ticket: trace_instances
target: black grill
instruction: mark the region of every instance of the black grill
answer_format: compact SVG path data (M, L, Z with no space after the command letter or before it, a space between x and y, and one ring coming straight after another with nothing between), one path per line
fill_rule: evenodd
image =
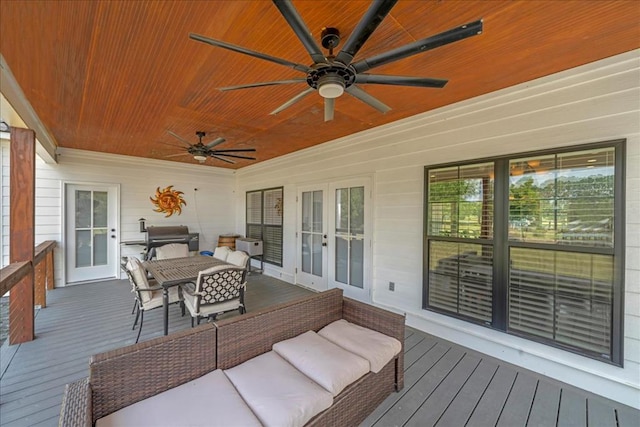
M199 251L199 233L190 233L187 226L147 226L146 246L146 259L151 259L155 254L155 248L172 243L179 243L188 244L190 251Z

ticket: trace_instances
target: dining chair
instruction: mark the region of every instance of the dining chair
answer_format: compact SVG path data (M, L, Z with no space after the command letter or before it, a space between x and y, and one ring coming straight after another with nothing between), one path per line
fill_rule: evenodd
M242 251L237 250L231 252L228 256L226 260L227 263L231 264L247 269L248 263L250 258L248 254Z
M180 285L183 301L191 315L192 327L194 326L194 318L199 325L201 318L208 318L214 321L218 314L235 310L242 314L246 312L244 297L246 286L246 269L240 267L227 265L218 265L200 272L195 283L191 282Z
M134 330L140 318L139 330L136 340L136 344L139 340L144 320L144 312L163 306L163 288L147 278L147 273L140 260L131 256L126 264L125 270L131 283L137 304L137 311L132 330ZM181 300L181 294L176 286L169 288L169 304L176 303L180 303L184 314L184 306Z
M179 243L171 243L156 248L156 259L160 260L165 259L176 258L189 257L189 248L187 244Z
M220 246L215 248L214 252L213 257L223 261L226 261L228 256L233 252L229 247L225 246Z

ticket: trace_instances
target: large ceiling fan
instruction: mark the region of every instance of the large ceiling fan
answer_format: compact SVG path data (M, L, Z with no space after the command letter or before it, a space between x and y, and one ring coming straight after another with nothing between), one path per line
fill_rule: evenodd
M306 83L309 87L274 110L269 114L276 114L291 106L315 90L324 98L324 121L331 121L334 116L335 99L345 92L383 113L392 109L360 88L357 84L375 84L438 88L444 87L448 80L432 78L368 74L367 70L482 33L483 24L481 19L430 37L416 41L380 54L353 62L354 58L360 49L397 2L397 0L374 0L369 8L337 55L333 51L341 41L339 29L331 27L323 28L321 35L321 45L328 50L328 55L324 55L306 25L290 0L273 0L273 2L300 40L312 58L314 64L307 66L193 33L189 35L191 39L282 65L306 74L306 77L294 78L285 80L262 82L218 88L224 91L276 85Z
M166 158L190 155L200 163L204 163L208 157L211 157L221 161L233 164L236 162L227 158L236 158L241 159L256 160L256 158L236 154L236 153L255 152L255 148L237 149L215 149L213 148L226 141L225 138L219 137L205 145L201 139L207 135L204 131L197 131L196 135L199 139L198 143L193 144L171 131L168 131L169 134L177 139L187 145L186 152L165 156Z

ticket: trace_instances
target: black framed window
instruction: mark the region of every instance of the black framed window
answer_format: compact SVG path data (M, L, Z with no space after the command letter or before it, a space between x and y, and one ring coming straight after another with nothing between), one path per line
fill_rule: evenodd
M485 325L498 330L555 346L618 365L622 364L622 302L624 251L623 161L624 140L550 152L530 153L461 164L425 168L425 265L424 308Z
M283 187L252 191L246 193L246 236L250 238L260 239L263 243L263 252L264 262L280 266L282 266L283 226Z

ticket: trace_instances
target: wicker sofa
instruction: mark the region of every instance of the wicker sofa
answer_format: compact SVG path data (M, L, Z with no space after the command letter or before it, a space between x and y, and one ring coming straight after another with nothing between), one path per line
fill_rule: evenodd
M333 289L264 310L230 318L138 344L92 356L89 367L89 377L66 386L59 424L63 426L91 426L99 419L135 403L196 379L216 369L229 369L270 351L274 344L296 337L310 330L316 331L337 320L342 319L392 337L404 344L404 317L342 296L342 290ZM307 422L306 426L332 426L357 425L393 391L403 388L403 350L377 373L369 372L348 386L333 398L333 404Z

